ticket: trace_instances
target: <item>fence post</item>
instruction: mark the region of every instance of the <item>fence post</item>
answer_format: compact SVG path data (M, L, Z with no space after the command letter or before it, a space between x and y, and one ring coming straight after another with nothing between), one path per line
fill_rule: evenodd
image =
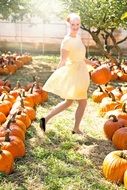
M23 49L22 38L22 21L20 21L20 53L22 54L23 53Z
M42 53L44 56L45 50L45 45L44 42L45 44L44 40L45 36L44 25L44 20L42 18Z

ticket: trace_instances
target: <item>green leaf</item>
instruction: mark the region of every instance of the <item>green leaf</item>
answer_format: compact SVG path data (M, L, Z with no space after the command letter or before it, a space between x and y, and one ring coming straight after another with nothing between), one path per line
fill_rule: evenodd
M126 12L122 15L121 20L125 20L123 19L127 18L127 12Z

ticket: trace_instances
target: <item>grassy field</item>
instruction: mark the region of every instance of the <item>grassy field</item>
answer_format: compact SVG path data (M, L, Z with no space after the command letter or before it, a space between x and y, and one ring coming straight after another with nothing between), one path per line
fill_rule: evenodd
M105 157L111 151L115 150L110 141L106 140L103 131L103 124L106 119L99 117L98 112L99 105L93 102L91 98L91 94L96 87L95 85L91 83L88 95L88 103L81 125L82 130L86 133L84 136L70 134L74 124L74 116L77 104L75 101L72 106L49 121L45 135L42 132L39 127L39 119L47 114L61 99L53 94L49 94L49 100L42 105L38 106L36 111L37 115L36 119L27 132L26 139L26 155L24 158L20 158L15 161L14 173L8 176L0 174L0 190L124 190L123 184L117 185L109 182L103 177L102 170L102 164ZM44 83L56 67L60 57L49 55L51 56L37 56L33 57L33 63L25 66L20 70L17 71L15 75L9 76L13 87L15 85L17 80L19 80L23 86L32 80L32 76L36 75L40 82Z

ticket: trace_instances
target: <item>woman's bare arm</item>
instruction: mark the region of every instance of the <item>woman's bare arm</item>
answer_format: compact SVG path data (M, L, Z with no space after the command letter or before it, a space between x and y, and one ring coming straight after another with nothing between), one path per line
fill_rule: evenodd
M66 49L61 49L60 54L60 61L57 68L59 68L65 65L65 63L69 54L69 51L65 50Z

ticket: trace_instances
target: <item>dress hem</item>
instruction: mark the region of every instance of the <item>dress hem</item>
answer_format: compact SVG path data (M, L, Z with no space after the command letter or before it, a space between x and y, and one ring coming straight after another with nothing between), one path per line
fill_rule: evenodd
M44 90L47 92L51 93L58 96L63 99L74 100L75 100L87 99L87 96L81 97L76 97L78 98L74 97L76 98L72 97L64 97L62 96L58 93L51 91L47 91L48 90L42 89Z

